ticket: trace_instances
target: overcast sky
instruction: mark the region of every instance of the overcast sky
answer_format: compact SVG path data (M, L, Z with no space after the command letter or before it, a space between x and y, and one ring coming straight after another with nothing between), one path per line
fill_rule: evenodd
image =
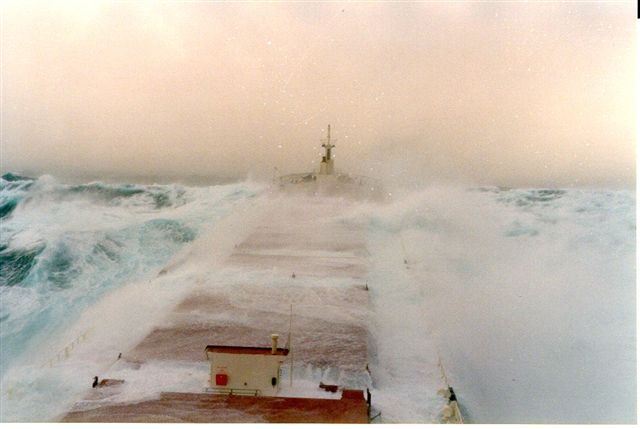
M321 140L330 122L336 138L336 167L344 171L424 181L447 180L510 186L633 186L635 179L635 10L633 2L493 2L219 3L215 2L79 1L46 2L4 1L2 25L2 173L162 175L272 176L275 166L281 174L317 169Z

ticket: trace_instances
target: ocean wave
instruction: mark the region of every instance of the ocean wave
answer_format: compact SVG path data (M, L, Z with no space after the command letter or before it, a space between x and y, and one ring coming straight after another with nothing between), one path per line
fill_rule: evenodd
M74 320L82 311L109 291L146 276L159 269L184 246L196 239L202 229L226 215L234 205L259 193L262 185L243 183L204 187L186 187L174 184L165 185L111 184L99 182L77 185L61 183L49 175L35 179L7 173L0 180L0 214L3 218L0 224L0 323L1 361L0 374L4 374L22 353L38 341L62 329Z
M5 246L0 246L0 286L13 286L21 283L27 276L36 262L36 258L43 250L44 246L38 247L31 249L10 249Z
M7 217L12 213L24 196L34 183L34 179L23 176L16 175L11 173L7 173L0 178L0 219Z

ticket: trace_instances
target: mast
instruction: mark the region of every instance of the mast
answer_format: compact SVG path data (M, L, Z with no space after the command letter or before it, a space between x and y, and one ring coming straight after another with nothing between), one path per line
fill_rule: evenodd
M333 161L331 151L331 149L335 147L331 140L331 128L329 123L327 130L327 137L326 141L322 145L325 149L325 154L322 160L320 174L333 174Z
M331 132L330 123L328 126L326 143L325 143L321 146L326 149L325 158L328 162L332 159L331 154L331 149L336 146L331 143Z

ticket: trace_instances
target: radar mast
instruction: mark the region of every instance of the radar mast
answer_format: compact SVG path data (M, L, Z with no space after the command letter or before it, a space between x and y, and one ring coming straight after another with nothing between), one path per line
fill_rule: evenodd
M324 139L322 145L325 149L325 154L322 158L319 174L324 174L329 175L333 174L334 170L334 165L332 156L331 149L335 147L331 139L331 128L329 123L327 130L327 137L325 141Z

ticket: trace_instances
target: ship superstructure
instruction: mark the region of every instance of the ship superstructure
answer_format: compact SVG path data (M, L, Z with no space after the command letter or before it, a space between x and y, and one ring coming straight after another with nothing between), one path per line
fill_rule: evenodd
M358 199L367 198L379 199L384 198L382 186L372 178L360 175L349 174L342 172L335 167L335 158L332 150L336 147L337 140L331 136L331 127L330 123L327 127L327 137L321 140L324 153L321 158L318 170L310 172L290 174L278 177L277 182L280 188L287 191L302 192L313 195L340 195Z

